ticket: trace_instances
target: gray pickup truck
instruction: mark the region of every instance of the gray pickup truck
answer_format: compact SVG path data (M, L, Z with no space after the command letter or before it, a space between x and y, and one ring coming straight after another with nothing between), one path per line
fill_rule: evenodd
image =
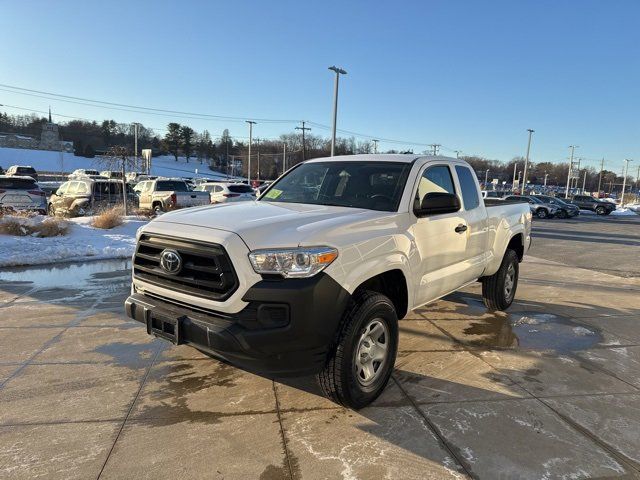
M138 196L140 209L151 210L160 213L181 208L206 205L210 204L210 197L208 192L196 191L190 191L185 181L180 179L161 179L143 181L138 184L134 190Z

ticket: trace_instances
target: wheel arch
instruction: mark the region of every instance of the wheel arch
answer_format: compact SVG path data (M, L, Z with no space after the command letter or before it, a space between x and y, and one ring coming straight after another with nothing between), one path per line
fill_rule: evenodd
M359 284L354 291L355 296L358 292L371 291L376 292L384 295L390 299L394 306L398 319L402 319L408 313L409 303L409 295L406 278L404 272L400 269L396 268L375 275Z

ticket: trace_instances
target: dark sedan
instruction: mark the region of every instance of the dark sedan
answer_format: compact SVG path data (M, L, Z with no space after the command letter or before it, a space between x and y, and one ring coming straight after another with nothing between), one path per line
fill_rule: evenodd
M546 203L554 205L558 207L558 211L555 215L559 218L570 218L576 216L580 214L580 208L577 206L567 202L562 199L545 195L536 195L535 197L541 200Z

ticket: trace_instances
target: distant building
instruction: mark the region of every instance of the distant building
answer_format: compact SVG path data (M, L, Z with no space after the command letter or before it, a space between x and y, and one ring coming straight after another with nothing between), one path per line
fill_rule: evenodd
M58 125L52 122L50 109L48 122L42 124L42 131L39 139L35 136L10 133L0 133L0 147L32 149L44 150L63 151L73 153L74 149L73 142L60 140L59 130Z

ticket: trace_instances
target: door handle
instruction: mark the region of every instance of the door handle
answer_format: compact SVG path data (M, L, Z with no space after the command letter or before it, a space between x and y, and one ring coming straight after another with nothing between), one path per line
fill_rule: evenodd
M462 233L466 231L468 227L466 226L468 225L461 224L456 227L455 228L455 232L458 233Z

